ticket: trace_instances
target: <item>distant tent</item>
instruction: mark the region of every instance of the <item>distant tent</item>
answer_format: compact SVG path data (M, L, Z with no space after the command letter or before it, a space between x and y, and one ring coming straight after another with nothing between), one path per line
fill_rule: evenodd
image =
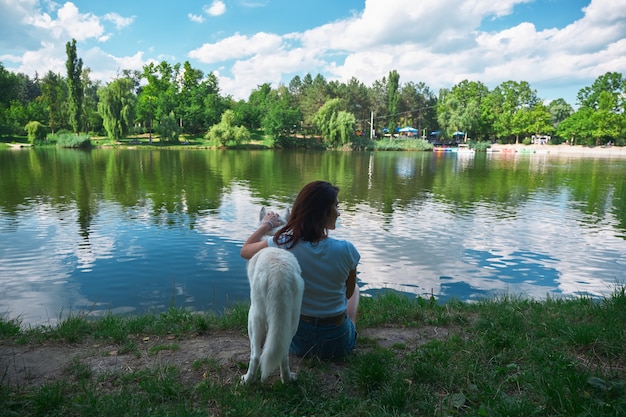
M457 131L456 130L453 134L453 136L465 136L465 132Z
M398 132L402 132L404 133L408 132L413 133L417 133L417 129L414 128L409 126L407 126L398 130L400 131Z

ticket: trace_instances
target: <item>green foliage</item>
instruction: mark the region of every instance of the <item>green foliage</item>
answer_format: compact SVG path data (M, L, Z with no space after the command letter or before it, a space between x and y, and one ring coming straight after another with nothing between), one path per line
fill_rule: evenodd
M566 119L574 113L572 106L567 103L564 99L560 98L550 102L548 106L548 110L551 116L551 122L554 128L557 129L560 123Z
M594 111L587 107L583 107L559 124L556 134L563 138L573 145L588 145L593 139L593 132L595 128L593 124L593 117Z
M435 147L430 143L423 139L385 139L375 143L375 149L381 151L403 150L424 151L428 151L433 149Z
M68 92L67 81L59 75L49 71L42 79L40 84L41 94L36 100L40 101L46 110L48 118L47 124L53 134L60 129L69 127L68 121L69 117L67 110Z
M222 146L226 146L230 144L239 145L250 141L250 132L244 126L234 126L235 116L234 112L232 110L228 110L223 113L221 121L210 129L205 136L205 139Z
M31 144L35 144L36 142L45 141L47 133L47 129L44 125L37 121L32 121L25 125L25 129L27 133L28 139Z
M91 141L89 135L85 134L65 133L60 133L56 134L47 136L52 141L56 141L57 147L68 148L87 148L91 146Z
M376 147L376 142L368 137L360 136L356 137L356 135L352 141L351 146L352 150L374 150Z
M616 112L623 111L626 100L623 95L626 89L626 80L621 73L613 72L607 72L596 79L591 86L584 87L577 93L577 99L582 108L588 108L596 110L600 108L601 94L606 92L614 98L614 106L610 110Z
M326 142L331 146L338 147L348 143L355 137L355 130L356 128L354 115L343 110L340 99L333 99L326 102L320 109L315 116L314 121L316 125L321 132Z
M23 74L13 74L0 65L0 134L25 134L24 127L30 121L39 121L53 133L62 129L106 134L116 142L133 132L159 132L163 141L176 142L180 134L196 136L218 124L226 109L235 112L234 126L244 126L250 130L263 128L273 143L307 147L313 145L311 141L288 140L288 136L305 137L322 135L328 147L341 147L352 143L352 149L365 149L372 145L353 137L357 129L369 137L369 132L404 125L416 127L420 133L440 130L443 141L450 140L454 131L465 131L470 139L505 143L518 142L533 134L553 134L554 144L564 140L590 146L625 143L626 137L626 81L621 73L609 72L600 76L591 85L580 90L577 98L581 106L576 113L563 99L552 100L547 107L526 81L505 81L490 91L483 83L465 80L441 90L438 97L422 82L400 84L400 75L395 69L368 87L354 77L347 82L328 81L321 75L296 75L289 84L274 88L268 83L259 86L248 98L237 102L220 94L219 81L215 73L204 74L189 63L171 65L165 61L147 64L142 72L122 70L120 78L105 85L90 80L90 71L76 55L76 40L66 43L67 61L67 78L49 71L40 79L31 79ZM247 142L244 130L232 139L225 139L232 131L217 135L231 144ZM322 110L332 100L339 100L338 108ZM574 118L561 129L560 124Z
M134 113L136 97L133 92L134 84L132 79L128 78L118 78L105 87L98 90L98 96L100 100L98 104L98 108L103 120L103 124L109 138L118 142L123 137L127 136L134 122Z
M169 142L178 142L178 140L181 130L178 124L178 122L173 112L169 114L161 117L160 122L156 128L156 132L160 135L162 141Z
M66 63L67 75L67 81L69 92L68 98L69 110L69 123L75 133L79 132L82 126L83 104L84 91L81 76L83 63L82 59L77 57L76 46L76 40L72 39L71 43L67 42L66 47L67 59Z
M262 121L262 125L266 133L275 140L292 132L301 124L302 119L302 115L297 106L293 103L287 90L284 87L280 93L271 95L267 98L265 106L265 115Z
M389 71L387 87L388 101L388 105L387 109L390 117L387 126L390 132L393 132L397 126L397 115L399 100L400 98L398 88L399 90L399 84L400 74L395 70Z

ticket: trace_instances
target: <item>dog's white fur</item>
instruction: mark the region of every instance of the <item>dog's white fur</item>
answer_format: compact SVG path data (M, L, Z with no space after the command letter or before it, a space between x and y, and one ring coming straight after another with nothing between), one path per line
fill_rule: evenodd
M251 304L248 319L248 330L251 352L248 372L241 378L244 383L248 383L254 380L257 376L259 365L261 370L261 381L265 381L274 371L279 366L282 383L296 380L296 374L291 371L289 365L289 345L298 328L304 284L299 263L293 254L286 250L272 247L268 247L260 251L251 258L248 264L247 271L250 284Z

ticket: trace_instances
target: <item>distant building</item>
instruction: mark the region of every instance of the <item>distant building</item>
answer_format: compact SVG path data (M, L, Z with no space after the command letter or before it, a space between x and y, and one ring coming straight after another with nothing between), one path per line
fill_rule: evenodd
M551 141L551 136L547 135L533 135L532 134L531 139L532 144L537 144L542 145L547 144Z

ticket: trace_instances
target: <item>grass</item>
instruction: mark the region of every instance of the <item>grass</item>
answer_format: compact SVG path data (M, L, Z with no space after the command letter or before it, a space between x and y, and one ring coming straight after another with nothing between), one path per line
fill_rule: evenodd
M182 368L170 366L96 374L79 359L68 361L63 379L34 386L5 385L0 368L0 416L58 415L71 416L121 415L200 416L271 416L282 415L315 416L620 416L626 415L626 294L624 288L617 288L612 295L600 300L586 297L537 301L507 296L470 303L456 301L440 304L433 299L413 299L391 292L372 298L362 298L358 328L422 328L430 326L441 331L441 336L419 343L398 343L384 349L374 339L360 338L358 351L342 362L322 362L311 359L302 360L296 383L284 385L277 381L265 384L241 385L233 376L232 366L243 372L248 364L240 363L227 365L208 356L190 365L192 371L204 374L199 383L184 377ZM89 340L117 345L120 351L134 352L131 334L146 334L184 339L223 329L244 333L246 327L247 305L237 305L222 315L196 314L174 308L158 314L135 316L109 315L95 320L79 315L71 316L56 327L23 328L16 320L0 320L0 344L17 346L43 343L68 344ZM154 346L152 354L179 347L163 344Z

